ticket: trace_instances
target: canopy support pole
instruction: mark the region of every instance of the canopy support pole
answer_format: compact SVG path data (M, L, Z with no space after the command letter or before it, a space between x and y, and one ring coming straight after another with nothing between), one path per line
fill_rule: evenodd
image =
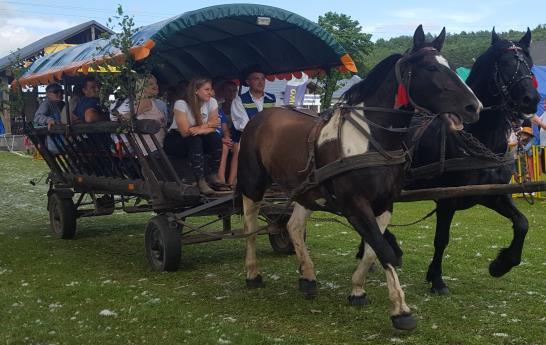
M64 75L62 81L64 86L65 92L65 108L66 110L67 124L70 129L72 124L71 121L72 121L71 116L71 112L69 100L69 92L71 97L71 93L67 79Z

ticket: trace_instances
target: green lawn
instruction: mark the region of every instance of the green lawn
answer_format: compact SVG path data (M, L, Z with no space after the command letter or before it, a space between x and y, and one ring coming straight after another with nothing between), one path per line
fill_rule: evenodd
M116 214L112 216L82 219L78 223L78 232L74 240L60 240L50 236L46 206L46 185L31 186L28 181L45 173L47 169L44 162L1 152L0 158L0 344L357 344L546 344L546 213L543 203L531 205L518 201L520 207L529 218L531 228L527 238L522 265L500 279L489 277L487 265L501 247L508 244L512 235L511 224L491 211L480 207L456 214L444 268L445 278L453 294L441 297L430 295L424 277L432 252L434 217L415 226L394 229L405 251L404 267L398 271L408 302L418 319L418 329L408 333L393 330L388 316L389 304L382 269L370 275L368 292L373 304L362 308L352 307L346 303L358 240L356 233L336 224L311 222L308 226L308 244L318 272L319 296L314 300L305 300L297 290L297 268L295 257L285 257L273 253L265 236L259 238L258 249L259 261L266 283L265 289L249 291L245 289L243 269L244 240L227 240L183 247L181 270L174 273L150 273L144 254L144 227L151 214ZM433 202L396 205L393 223L402 223L417 219L433 208Z

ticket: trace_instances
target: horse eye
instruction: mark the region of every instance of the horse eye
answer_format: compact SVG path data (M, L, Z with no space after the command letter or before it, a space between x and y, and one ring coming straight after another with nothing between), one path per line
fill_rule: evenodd
M438 70L437 66L433 65L429 65L425 67L427 69L425 70L432 71L436 71Z

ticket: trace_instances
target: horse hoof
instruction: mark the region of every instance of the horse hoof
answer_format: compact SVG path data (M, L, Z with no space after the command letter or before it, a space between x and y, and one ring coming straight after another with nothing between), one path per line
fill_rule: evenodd
M249 289L263 288L265 285L264 283L261 275L257 275L255 278L251 279L246 279L246 287Z
M401 330L412 330L416 328L417 324L417 322L415 318L410 313L408 314L404 314L393 316L391 316L391 320L394 328Z
M449 288L445 286L443 287L431 287L430 292L434 294L441 295L449 295L450 293Z
M299 291L303 293L304 293L307 298L314 298L317 294L317 284L316 280L309 280L304 278L300 278L299 281Z
M501 277L507 273L511 270L513 266L501 262L497 259L496 259L490 263L489 268L489 272L491 276L496 278Z
M364 295L358 296L352 295L348 296L348 301L349 305L355 306L359 306L368 305L371 303L368 297L367 298L367 294L362 294Z

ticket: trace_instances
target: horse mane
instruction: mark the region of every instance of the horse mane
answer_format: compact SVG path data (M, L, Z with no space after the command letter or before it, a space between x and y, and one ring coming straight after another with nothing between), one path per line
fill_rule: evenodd
M497 55L500 50L497 46L498 44L491 46L482 54L478 57L472 66L471 70L468 77L467 76L466 82L469 86L473 84L485 76L490 76L493 72L494 61Z
M402 56L402 54L393 54L379 62L368 74L363 80L355 84L351 87L343 94L341 99L347 103L352 105L360 103L363 99L372 95L377 91L380 85L384 80L385 77L395 64Z

